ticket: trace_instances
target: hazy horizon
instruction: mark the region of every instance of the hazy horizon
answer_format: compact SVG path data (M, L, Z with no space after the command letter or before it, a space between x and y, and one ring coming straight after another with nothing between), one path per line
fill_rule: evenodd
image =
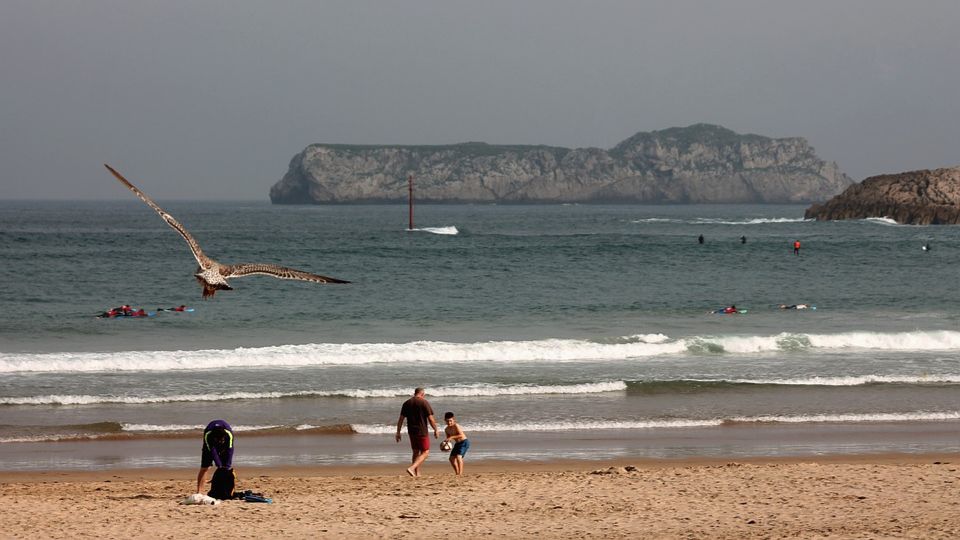
M156 200L268 200L269 187L282 177L291 158L310 143L435 145L467 142L609 148L635 133L706 123L774 138L801 137L856 181L872 175L959 165L960 105L954 95L960 84L960 44L953 37L960 4L943 1L908 4L890 1L807 2L787 5L756 0L655 2L494 1L485 3L422 1L404 3L291 1L274 5L247 1L136 3L102 0L79 3L15 0L0 4L0 69L5 85L0 97L0 199L114 200L132 198L102 167L109 162Z

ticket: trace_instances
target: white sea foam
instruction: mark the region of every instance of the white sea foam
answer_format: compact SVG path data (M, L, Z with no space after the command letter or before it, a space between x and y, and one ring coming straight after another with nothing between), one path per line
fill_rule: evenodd
M783 415L758 416L754 417L739 417L730 419L737 422L780 423L857 423L880 422L929 421L939 421L960 420L960 411L934 412L919 411L915 412L891 413L856 413L789 416Z
M885 217L871 217L869 218L864 218L863 221L879 224L886 225L900 225L898 222L891 218Z
M670 420L612 421L599 420L593 421L541 422L519 422L515 423L499 422L471 422L469 427L471 431L485 432L489 431L512 432L551 432L558 431L591 430L681 428L718 426L722 424L722 420L695 420L674 419ZM356 432L362 434L384 434L395 433L397 425L361 424L351 424L351 428Z
M724 419L684 419L621 421L611 420L586 420L562 422L520 422L516 423L500 422L471 422L469 431L530 432L549 432L583 430L663 429L682 428L715 427L733 423L855 423L960 420L960 411L934 412L916 411L899 413L864 413L805 415L769 415L736 417ZM387 434L395 432L397 426L384 424L352 424L351 428L356 432L362 434Z
M49 434L22 436L0 437L0 443L15 443L48 442L83 439L92 440L116 436L116 433L60 433L58 434ZM164 425L121 423L122 432L133 434L164 434L203 430L205 425L168 424ZM232 425L233 432L241 432L260 431L279 428L283 426L269 425Z
M757 218L738 220L734 220L710 218L700 218L693 221L696 224L711 224L734 225L758 225L767 224L790 223L801 223L807 221L814 221L801 218Z
M845 424L956 421L960 420L960 411L914 411L895 413L866 413L746 416L708 419L591 420L527 422L471 422L469 428L470 432L501 432L505 433L586 431L605 430L639 430L697 428L716 428L727 425L746 424L771 424L838 423ZM131 434L152 434L159 435L203 430L203 425L168 424L164 425L123 423L121 431ZM87 434L66 433L43 435L0 437L0 443L31 442L46 442L81 438L94 439L115 435L98 433ZM366 435L390 435L396 432L396 424L351 424L350 428L356 433ZM262 431L289 428L281 425L234 425L234 432ZM293 427L296 431L321 430L323 426L304 424Z
M47 435L25 436L0 437L0 443L25 443L48 442L76 439L78 435L63 434L65 435ZM102 437L104 435L89 435L89 436L82 437L86 439L94 439Z
M379 389L350 389L326 391L268 392L239 392L219 394L176 395L162 396L106 396L84 395L50 395L23 397L0 397L0 405L77 405L100 404L146 404L180 402L204 402L238 400L273 399L295 397L397 398L409 395L409 387ZM587 383L567 385L500 385L480 384L431 388L427 395L433 397L490 397L516 395L561 394L586 394L621 391L627 390L626 382L621 381Z
M263 367L290 367L336 365L363 365L384 363L533 362L554 362L634 358L681 352L687 347L681 342L649 344L644 342L615 344L600 344L584 340L549 339L534 341L501 341L462 343L424 341L396 344L389 343L288 345L268 347L221 350L112 352L108 353L44 353L40 354L0 353L0 373L37 372L163 371Z
M736 220L732 220L724 218L696 218L690 219L660 218L643 218L630 221L633 223L674 223L697 224L743 225L756 225L786 223L798 223L815 220L800 218L791 218L782 217L778 218L747 218Z
M888 333L858 332L839 334L810 335L809 339L811 346L819 348L858 348L888 350L955 350L960 349L960 332L954 331L916 331L912 332Z
M661 333L655 334L639 334L627 337L641 343L657 344L667 342L671 339L669 337Z
M153 404L188 402L213 402L237 400L261 400L291 398L338 397L358 399L397 398L409 396L409 387L395 387L376 389L349 389L322 391L262 392L237 392L217 394L179 394L159 396L75 395L45 395L21 397L0 397L0 405L38 405ZM507 385L478 384L431 387L428 393L429 397L491 397L506 396L595 394L627 391L626 381L601 382L564 385L539 385L529 384ZM723 382L737 384L810 386L857 386L873 384L960 384L960 374L874 375L774 379L685 379L692 382L703 383Z
M259 393L245 392L222 394L182 395L158 396L124 396L108 395L104 396L90 395L47 395L23 397L0 397L0 405L80 405L103 404L148 404L178 402L198 402L221 401L245 399L272 399L295 396L309 393L293 392L289 393L271 392Z
M609 382L587 383L568 385L530 385L498 386L482 384L450 387L441 387L429 390L429 395L441 397L490 397L512 395L568 394L586 394L624 391L628 388L624 381L611 381ZM397 396L410 394L408 389L397 389Z
M641 219L631 220L631 223L683 223L683 220L668 218L645 218Z
M409 231L418 232L425 232L442 235L455 235L459 234L459 230L454 226L446 226L444 227L429 227L408 229Z
M626 336L614 343L605 343L588 340L552 339L529 341L497 341L466 343L423 341L405 343L317 344L192 351L135 351L92 353L0 353L0 373L208 370L212 369L359 365L401 363L547 363L589 361L620 361L679 354L726 353L746 354L813 349L836 350L850 349L900 351L960 351L960 331L914 331L893 333L853 332L833 334L797 334L785 333L763 336L696 336L677 340L658 334Z
M880 333L876 332L851 332L835 334L803 334L783 333L771 336L736 336L696 337L685 340L690 346L690 350L697 352L702 351L736 353L760 353L773 351L813 349L835 350L852 349L900 351L939 351L960 350L960 331L914 331L910 332Z
M128 432L177 432L199 430L203 430L206 425L188 425L176 424L166 425L144 424L122 423L121 426L123 431ZM282 427L277 425L231 425L233 432L254 431L259 431L272 429L276 429Z
M933 375L924 374L920 375L875 375L801 378L783 379L733 379L725 382L744 384L793 385L800 386L858 386L872 384L953 384L960 383L960 374L947 374ZM708 382L710 381L698 380L700 382Z

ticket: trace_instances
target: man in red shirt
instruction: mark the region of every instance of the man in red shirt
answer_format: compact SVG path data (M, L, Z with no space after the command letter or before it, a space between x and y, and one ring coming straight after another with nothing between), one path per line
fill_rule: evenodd
M408 433L412 450L412 465L405 471L411 476L420 476L420 467L429 455L430 445L428 423L434 429L434 438L439 438L439 429L434 417L433 411L428 401L423 397L425 392L423 388L417 387L414 392L414 396L403 403L397 425L396 438L398 444L401 440L401 429L406 418Z

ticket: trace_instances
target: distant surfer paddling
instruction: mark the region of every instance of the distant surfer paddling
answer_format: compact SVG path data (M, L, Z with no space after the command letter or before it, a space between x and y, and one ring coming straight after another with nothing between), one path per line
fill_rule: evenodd
M128 305L124 304L124 305L112 308L96 316L102 318L112 318L117 317L130 316L133 312L132 308Z
M135 310L127 304L122 306L116 307L101 313L96 317L101 318L134 317L146 317L151 315L142 308Z
M232 290L226 279L255 275L266 275L282 279L309 281L317 283L336 283L340 284L351 283L347 281L272 264L260 263L246 263L231 265L222 264L206 256L201 249L198 243L186 229L174 218L109 165L103 165L123 184L145 203L156 211L168 225L180 234L187 243L199 265L194 275L202 289L202 297L206 299L214 296L218 290Z

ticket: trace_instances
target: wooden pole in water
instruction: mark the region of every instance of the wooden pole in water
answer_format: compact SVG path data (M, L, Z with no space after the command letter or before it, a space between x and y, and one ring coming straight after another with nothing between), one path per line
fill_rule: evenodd
M409 198L409 225L408 229L411 230L414 228L413 213L413 178L412 174L408 176Z

